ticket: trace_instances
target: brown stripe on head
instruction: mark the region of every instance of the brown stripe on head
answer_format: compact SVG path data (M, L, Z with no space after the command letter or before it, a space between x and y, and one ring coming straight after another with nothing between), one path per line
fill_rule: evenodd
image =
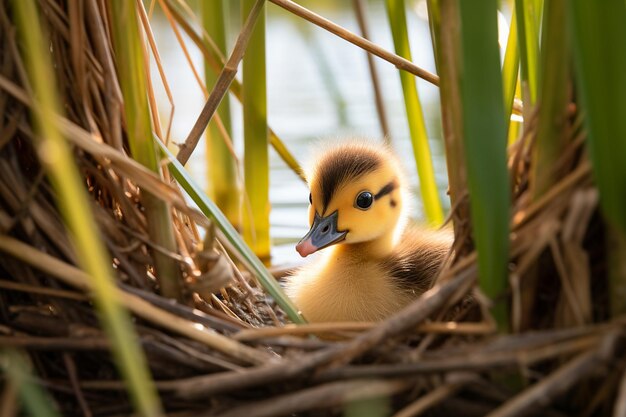
M338 189L347 182L353 181L366 174L375 171L381 167L383 163L383 158L381 154L382 149L377 146L369 146L366 144L345 144L329 149L320 160L316 163L313 176L315 182L319 185L322 199L321 204L322 213L324 212Z

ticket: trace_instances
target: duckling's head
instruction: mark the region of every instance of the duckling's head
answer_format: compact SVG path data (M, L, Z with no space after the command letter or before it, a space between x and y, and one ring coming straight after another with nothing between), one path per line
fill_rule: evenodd
M312 227L295 248L303 257L334 244L350 244L382 240L390 246L402 213L403 197L403 179L398 160L386 146L368 142L359 142L351 141L327 148L321 152L307 178L310 188L309 221Z

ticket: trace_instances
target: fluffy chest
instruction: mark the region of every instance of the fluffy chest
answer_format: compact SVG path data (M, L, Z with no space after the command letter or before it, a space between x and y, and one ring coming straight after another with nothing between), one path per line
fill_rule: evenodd
M395 283L393 278L376 262L357 259L335 259L331 256L324 261L302 269L289 279L287 286L288 293L302 312L307 320L314 322L343 321L376 321L381 320L405 306L412 298L406 291L399 288Z

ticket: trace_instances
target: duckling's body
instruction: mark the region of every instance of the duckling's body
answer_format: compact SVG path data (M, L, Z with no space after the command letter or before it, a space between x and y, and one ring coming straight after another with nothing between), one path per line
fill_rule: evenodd
M288 280L287 291L308 321L312 322L347 321L379 321L400 310L429 288L450 245L448 236L414 228L409 228L390 254L379 257L356 244L337 245L327 249L319 260L303 267Z
M299 269L287 282L287 291L309 322L345 321L379 321L401 309L429 288L450 246L450 238L446 232L433 232L411 227L405 229L402 209L404 181L396 159L386 147L365 142L349 142L327 149L318 160L312 172L307 176L311 190L310 220L312 224L311 230L296 247L303 257L332 244L319 259Z

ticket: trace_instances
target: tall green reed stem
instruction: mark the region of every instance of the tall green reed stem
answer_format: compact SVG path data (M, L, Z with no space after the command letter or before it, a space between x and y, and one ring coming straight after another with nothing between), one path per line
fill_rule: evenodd
M507 266L509 255L509 224L510 196L506 158L506 133L503 103L503 87L500 67L497 24L497 0L487 0L479 2L459 1L461 28L461 84L460 88L463 110L463 125L468 184L474 238L478 251L479 281L482 291L492 299L502 295L507 283ZM508 329L508 307L501 301L495 304L493 312L500 330Z
M109 3L111 14L111 28L113 36L117 70L124 99L124 111L128 140L133 158L159 175L161 170L152 139L152 131L150 109L148 104L142 44L143 41L139 31L138 17L135 2L123 0L114 0ZM173 228L170 206L156 196L144 191L141 201L145 209L150 238L158 246L170 252L176 252L176 245ZM161 287L161 292L164 296L177 299L181 299L181 279L179 266L170 256L154 249L152 253L155 263L156 275Z
M614 242L607 247L613 261L611 267L611 308L614 315L623 314L626 310L626 212L626 112L626 49L622 41L626 38L626 4L620 0L610 0L595 2L573 0L568 3L572 23L573 43L577 83L586 115L585 123L588 130L588 141L594 177L600 193L600 202L604 215L614 227L615 232Z
M107 253L90 209L92 204L87 195L70 148L58 129L56 118L61 107L55 89L54 69L49 56L49 48L42 33L34 0L14 0L13 4L17 15L18 26L22 40L27 72L36 97L33 107L33 113L36 126L36 146L40 158L58 195L58 204L70 231L81 266L93 279L95 301L103 327L111 339L113 352L120 372L125 378L137 410L142 416L162 415L160 403L127 311L123 309L115 295L115 287L110 258Z
M237 163L226 142L232 138L230 110L230 100L227 94L222 100L217 111L230 138L225 138L217 125L217 121L212 118L205 133L206 141L206 164L208 180L208 194L217 204L236 229L240 227L241 213L240 209L241 193L237 170ZM226 40L228 16L228 4L223 0L208 0L201 3L202 20L205 31L222 53L226 54ZM216 84L218 74L214 71L205 58L205 84L210 88Z
M564 15L564 0L555 0L546 2L543 32L541 42L541 54L538 46L539 28L541 9L537 10L539 1L533 0L524 3L522 8L516 10L524 17L523 21L518 18L520 25L525 25L526 54L522 53L522 93L525 98L525 122L530 119L529 110L539 105L540 109L535 145L533 149L530 176L531 198L536 201L554 184L559 175L556 169L556 161L564 145L566 131L567 87L570 81L568 67L569 58ZM519 324L521 329L527 328L532 320L533 307L536 303L539 280L538 266L534 266L526 275L525 284L520 291L520 304L525 307L520 311Z
M244 237L257 256L261 258L269 258L270 250L269 215L270 211L269 194L269 161L268 148L269 142L267 118L266 68L265 45L265 5L253 29L242 65L243 79L243 101L244 161L245 191L248 205L244 201L243 215ZM242 0L242 15L244 22L257 0Z
M464 153L462 105L461 100L459 75L460 67L460 22L456 0L428 0L429 24L437 68L440 79L440 94L442 125L449 185L448 189L451 205L456 208L451 213L455 236L459 237L464 230L463 224L469 216L469 203L465 197L467 188L467 178ZM459 257L471 249L469 244L462 248L456 248Z
M538 76L540 53L539 47L540 43L539 36L540 32L543 4L543 0L515 0L516 16L517 23L521 65L522 97L526 109L530 110L537 100L538 88Z
M541 61L541 76L539 80L540 91L538 95L541 111L533 156L534 162L531 174L531 183L533 199L537 199L542 195L557 181L560 176L556 166L557 160L566 144L567 138L567 125L568 90L570 83L570 65L566 64L571 60L566 17L566 0L552 0L546 3L546 23L543 33Z
M422 109L416 86L415 76L404 71L400 71L402 85L409 128L420 184L421 193L427 220L431 225L439 226L443 221L443 212L437 189L428 138ZM410 61L411 55L406 19L405 4L404 0L385 0L396 53Z

